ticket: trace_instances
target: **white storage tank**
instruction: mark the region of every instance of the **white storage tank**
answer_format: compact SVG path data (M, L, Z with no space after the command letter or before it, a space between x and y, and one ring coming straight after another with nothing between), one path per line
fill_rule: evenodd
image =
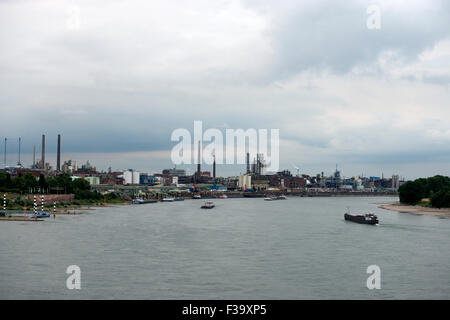
M133 171L132 174L132 184L140 184L140 173L136 171Z
M126 170L128 171L124 171L123 174L124 184L132 184L133 174L132 176L132 171Z

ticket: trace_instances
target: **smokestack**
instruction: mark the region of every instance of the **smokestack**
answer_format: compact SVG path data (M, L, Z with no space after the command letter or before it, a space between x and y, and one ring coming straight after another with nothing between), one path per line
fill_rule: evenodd
M7 138L5 137L4 153L4 168L6 168L6 156L7 150L6 152L7 148Z
M60 134L58 134L57 149L57 165L56 169L59 173L60 169L60 152L61 142L61 138Z
M22 165L21 164L21 158L20 160L21 154L21 137L19 137L19 144L18 159L18 166Z
M34 145L33 150L33 169L35 166L35 161L36 149L36 145Z
M41 157L42 165L41 169L45 169L45 136L43 133L42 138L42 148L41 153L42 151Z
M247 170L246 168L247 172L245 173L249 174L250 172L250 157L249 152L247 152L246 156L246 160Z
M215 154L212 156L214 157L213 160L214 158L213 163L213 177L215 180L216 176L216 165Z
M200 177L201 175L201 154L200 145L200 141L198 141L198 161L197 172L197 176Z

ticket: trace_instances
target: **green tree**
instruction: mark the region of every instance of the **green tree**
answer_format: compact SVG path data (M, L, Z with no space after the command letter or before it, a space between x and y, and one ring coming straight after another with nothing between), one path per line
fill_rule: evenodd
M429 198L432 207L450 207L449 199L448 201L450 186L450 177L447 177L438 175L430 178L422 178L407 182L399 188L399 192L400 202L408 204L414 205L421 201L424 198Z
M47 184L45 176L42 174L40 174L39 181L38 181L41 192L41 193L46 192L44 191L48 188L48 184Z
M73 190L90 190L90 185L89 181L86 180L81 178L79 178L72 181L72 186Z
M24 177L25 187L26 185L27 192L32 193L34 193L39 184L38 183L37 179L30 173L26 173Z
M446 186L437 192L432 194L430 197L430 200L432 207L441 208L449 208L450 206L450 188Z
M399 194L400 202L403 203L413 205L417 204L423 197L424 199L424 185L417 181L417 180L415 181L409 181L402 185L399 189Z

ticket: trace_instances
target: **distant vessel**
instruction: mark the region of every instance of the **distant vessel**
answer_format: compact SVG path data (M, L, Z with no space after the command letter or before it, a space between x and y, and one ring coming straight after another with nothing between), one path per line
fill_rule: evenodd
M166 202L171 202L175 201L175 198L163 198L163 200L161 201Z
M243 195L243 197L256 198L261 198L265 197L265 194L264 193L250 192L244 192Z
M282 200L287 200L287 197L283 195L275 197L267 197L263 199L266 201Z
M201 199L201 195L195 195L194 194L193 199Z
M371 213L363 215L352 215L348 213L345 213L344 216L345 220L363 224L367 224L374 225L379 223L377 216Z
M203 209L211 209L215 207L214 203L209 201L208 202L204 202L206 203L200 207Z
M142 204L151 203L155 203L158 201L154 199L143 199L137 198L139 199L133 199L132 202L134 204Z
M222 199L226 199L229 197L227 195L223 194L218 197L218 198Z

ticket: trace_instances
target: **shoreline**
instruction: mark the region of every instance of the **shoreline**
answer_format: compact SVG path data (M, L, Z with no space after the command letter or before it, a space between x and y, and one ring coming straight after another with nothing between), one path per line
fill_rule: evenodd
M401 213L406 213L418 215L423 215L434 216L442 218L450 218L450 208L440 208L442 209L434 208L429 208L416 205L414 206L410 205L400 204L400 202L387 202L383 203L375 203L380 205L377 207L379 208L391 211L395 211Z

